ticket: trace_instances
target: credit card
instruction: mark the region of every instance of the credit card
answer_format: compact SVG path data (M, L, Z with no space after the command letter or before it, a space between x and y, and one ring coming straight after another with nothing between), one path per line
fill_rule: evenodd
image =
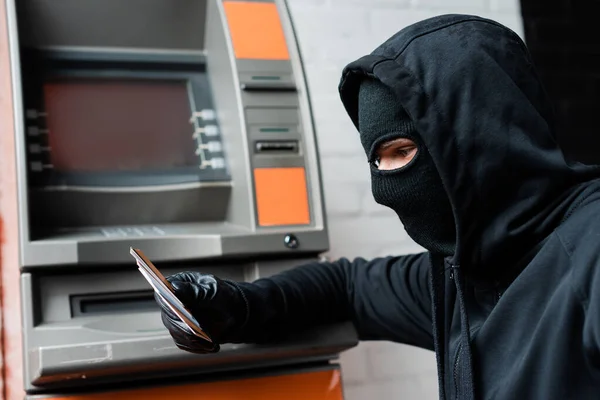
M159 296L168 306L171 310L184 324L188 328L190 333L211 343L213 342L209 335L203 331L200 325L190 312L177 297L172 286L148 258L144 255L142 251L138 249L130 248L130 253L136 261L140 272Z

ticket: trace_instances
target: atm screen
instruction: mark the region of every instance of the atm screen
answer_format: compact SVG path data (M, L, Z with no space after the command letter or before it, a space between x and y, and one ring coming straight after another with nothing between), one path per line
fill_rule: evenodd
M141 172L148 171L166 171L199 165L193 135L193 125L189 122L191 111L188 89L184 80L173 81L107 79L71 79L46 82L43 87L43 101L47 116L48 142L50 150L50 160L54 170L69 173Z

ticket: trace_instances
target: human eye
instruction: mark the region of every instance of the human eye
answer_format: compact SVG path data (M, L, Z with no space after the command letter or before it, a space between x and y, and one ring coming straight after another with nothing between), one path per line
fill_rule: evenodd
M408 157L413 149L415 148L405 148L407 147L403 148L396 149L396 154L402 157Z
M408 139L401 138L397 139L391 140L382 144L379 148L372 164L377 168L381 170L392 170L401 168L409 163L413 159L417 152L417 147L416 143Z

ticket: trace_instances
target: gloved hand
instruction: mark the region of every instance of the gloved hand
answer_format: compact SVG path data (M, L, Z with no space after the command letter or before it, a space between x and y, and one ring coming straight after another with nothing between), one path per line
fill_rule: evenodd
M169 331L178 348L190 352L198 354L214 353L220 351L220 344L239 341L249 314L249 306L245 295L238 284L220 279L214 276L202 274L198 272L181 272L166 278L174 288L176 295L190 312L200 325L200 327L214 340L212 344L192 334L183 322L174 314L166 303L158 295L154 296L161 309L162 322Z

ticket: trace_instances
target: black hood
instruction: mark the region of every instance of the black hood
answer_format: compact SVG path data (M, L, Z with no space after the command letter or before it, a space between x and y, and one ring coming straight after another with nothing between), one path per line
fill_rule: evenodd
M367 75L378 79L393 90L415 125L434 160L453 208L457 233L457 251L452 262L462 265L464 270L486 275L506 263L514 264L552 231L575 205L571 200L585 188L580 183L600 176L599 167L570 162L565 158L556 141L551 104L537 75L525 44L513 31L491 20L465 15L444 15L419 22L400 31L370 54L348 65L344 70L339 89L344 106L357 127L357 101L360 82Z

